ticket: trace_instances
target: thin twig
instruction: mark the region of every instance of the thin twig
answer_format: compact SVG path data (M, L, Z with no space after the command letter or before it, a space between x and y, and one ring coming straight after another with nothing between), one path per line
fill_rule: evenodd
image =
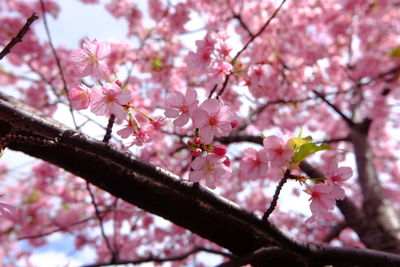
M112 113L109 119L108 124L106 129L106 133L103 139L103 142L108 143L111 138L112 134L112 128L114 124L115 120L115 115L113 114Z
M255 35L253 35L250 39L244 46L234 57L231 62L235 62L242 52L244 52L247 48L257 37L263 33L263 32L274 18L275 18L279 11L282 7L286 0L283 0L276 10L274 12L266 22Z
M240 14L234 13L233 14L233 18L237 19L242 27L243 27L252 39L254 37L254 35L251 31L247 25L242 19Z
M315 90L312 91L324 102L333 109L334 109L337 114L351 127L354 127L355 125L356 124L341 111L334 105L327 100L322 94Z
M43 20L46 33L49 43L51 49L54 57L56 61L57 66L62 80L63 86L65 91L68 91L66 82L61 65L61 63L57 53L54 46L51 36L47 20L46 16L46 12L45 7L43 0L40 0L41 10L43 14Z
M262 221L267 221L270 215L271 215L275 208L276 207L279 196L280 193L283 186L286 182L289 177L290 173L290 172L288 169L285 173L284 177L281 180L277 186L271 203L270 206L264 214L262 218Z
M276 10L274 12L256 34L253 35L249 40L243 47L242 49L238 51L231 61L233 65L235 63L237 59L257 37L261 35L270 23L277 15L279 11L282 7L286 0L283 0ZM225 79L222 87L217 96L217 99L223 93L228 83L229 79L232 74L232 72L231 72L225 76Z
M65 78L61 64L61 62L59 58L56 50L53 43L50 32L46 16L45 4L44 4L43 0L40 0L41 12L42 10L43 16L43 20L46 33L49 43L52 52L56 62L57 67L59 71L63 85L64 92L68 92L67 84ZM72 106L68 97L67 98L69 102L69 110L71 114L72 120L75 128L78 129L78 127L73 110Z
M182 260L196 253L201 252L206 252L230 258L233 258L233 255L219 250L211 249L203 247L194 247L188 251L178 255L167 257L162 258L164 257L151 256L132 260L119 260L115 262L111 262L99 263L82 266L83 267L96 267L114 265L122 265L133 264L135 265L144 263L148 262L157 263L161 263L171 261L177 261Z
M90 186L89 182L86 182L86 186L91 198L91 201L95 209L95 213L100 225L101 232L102 236L105 241L106 245L112 256L111 261L112 262L113 262L118 259L116 259L116 253L112 247L105 233L103 222L103 217L99 210L96 201L95 203L95 198L93 193L91 189L90 190Z
M113 244L117 258L119 258L118 244L117 239L117 233L118 229L117 224L117 219L118 211L117 209L119 197L115 197L115 200L113 204L114 214L113 221L114 227ZM132 230L133 232L133 229Z
M14 38L11 39L11 40L4 48L0 53L0 60L4 58L7 54L11 52L11 50L18 42L22 42L22 40L23 38L30 29L31 24L40 17L35 13L33 13L27 20L25 24Z

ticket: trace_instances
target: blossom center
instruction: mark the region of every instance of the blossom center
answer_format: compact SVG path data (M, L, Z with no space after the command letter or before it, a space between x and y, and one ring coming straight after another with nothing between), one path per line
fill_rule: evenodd
M213 127L217 126L218 122L217 118L215 117L210 117L209 120L209 124L212 128Z
M252 160L252 163L253 167L257 167L261 165L261 163L260 159L257 158L257 159Z
M106 96L106 102L110 104L116 101L114 100L116 99L114 95L109 94L109 95Z
M341 180L339 176L337 175L335 175L331 177L331 179L333 182L337 182Z
M187 106L183 105L181 106L180 107L180 111L183 113L188 113L189 110L188 110Z
M96 56L89 52L90 53L87 53L88 58L86 59L91 63L97 63L99 60L100 59L96 57Z
M205 167L205 171L208 173L214 173L215 169L214 164L210 163L206 163Z
M319 198L320 200L320 193L315 191L313 191L311 195L312 199L318 200Z
M277 155L283 155L285 150L284 149L283 147L277 147L279 148L275 148L274 151Z

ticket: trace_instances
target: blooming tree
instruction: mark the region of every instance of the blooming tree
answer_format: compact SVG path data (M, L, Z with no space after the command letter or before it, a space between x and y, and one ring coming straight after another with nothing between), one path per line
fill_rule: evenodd
M62 12L56 0L7 0L0 3L0 86L0 150L5 155L11 150L19 151L38 159L16 178L6 160L1 161L0 214L0 258L4 266L31 265L36 249L50 245L52 235L65 235L73 240L73 250L90 249L96 256L87 266L121 265L171 262L172 266L203 266L211 264L205 254L216 255L220 266L239 266L249 264L256 266L400 266L399 161L398 115L400 60L400 12L396 0L359 1L349 0L319 1L314 0L178 1L149 0L145 1L115 0L102 3L96 0L80 0L86 5L102 5L116 19L123 19L128 24L127 43L85 37L72 49L54 45L47 18ZM73 122L68 126L51 118L61 110ZM45 39L36 30L40 23L47 29Z

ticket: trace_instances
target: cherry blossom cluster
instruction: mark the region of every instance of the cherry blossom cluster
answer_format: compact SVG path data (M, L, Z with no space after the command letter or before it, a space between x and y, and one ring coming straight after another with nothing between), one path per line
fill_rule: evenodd
M210 32L203 38L205 39L196 41L196 52L191 52L187 55L186 60L189 68L195 72L199 73L203 73L207 75L206 83L206 87L211 88L215 85L223 82L226 75L229 74L233 67L231 63L232 58L230 55L232 48L227 41L229 37L227 34L223 33Z
M108 81L96 86L90 88L84 84L80 84L72 87L68 92L68 96L72 106L78 110L89 108L95 115L111 117L111 115L115 116L117 123L127 121L125 127L117 132L123 138L133 137L132 145L141 145L150 141L152 131L159 129L162 125L163 118L153 118L143 111L137 108L133 103L133 95L130 89L124 87L122 82L117 79L113 81L110 76L110 72L105 60L111 52L110 44L102 42L96 40L92 41L86 38L83 43L82 49L77 49L72 52L71 59L77 70L77 75L84 77L89 75L100 80L104 79ZM149 123L144 126L140 125L139 121L133 112L145 117Z
M329 149L326 145L318 146L310 142L312 139L289 138L287 137L282 139L273 135L266 137L263 141L263 148L257 151L253 148L245 148L240 165L240 174L242 178L254 180L267 177L271 179L279 179L286 175L291 179L295 179L305 186L304 192L310 195L310 208L313 215L306 221L312 223L318 218L327 218L334 207L336 200L343 200L346 196L343 188L344 182L352 176L352 169L349 167L339 167L336 159L331 160L325 177L317 178L309 178L299 175L292 175L290 171L297 171L299 162L312 153L322 150ZM310 185L305 182L310 179L315 185Z
M95 114L101 116L115 116L117 122L127 121L126 126L117 132L122 138L134 137L131 145L142 145L151 141L151 132L161 127L163 122L162 118L154 119L133 105L131 89L124 87L121 81L110 79L110 72L105 60L111 52L110 44L85 39L82 48L72 51L71 59L79 75L83 77L90 75L97 79L106 81L90 88L84 84L74 86L67 93L72 106L77 110L89 108ZM226 105L219 99L207 99L200 104L198 98L196 90L188 88L184 94L178 91L171 92L168 97L165 110L165 116L174 119L173 123L174 127L183 127L191 120L194 131L194 138L188 141L188 145L193 157L189 179L194 182L198 182L204 179L207 186L212 189L216 189L216 180L221 179L228 179L231 175L230 160L225 146L213 144L215 138L226 136L237 126L238 116ZM304 153L301 146L313 144L305 139L286 137L282 139L273 135L264 138L263 149L245 148L240 165L240 176L244 179L254 180L268 177L275 180L282 178L288 170L296 170L298 164L309 154L325 148L312 147L310 152ZM317 218L327 217L335 205L335 201L344 198L343 182L352 176L352 170L348 167L337 168L337 162L333 161L326 177L319 180L312 186L306 183L307 178L299 175L289 177L297 180L306 187L304 191L310 195L312 216L306 221L312 222ZM232 59L229 55L231 49L225 42L227 38L224 34L211 33L206 35L205 39L196 42L197 51L189 53L187 58L193 67L203 71L207 69L216 75L211 81L216 84L222 82L222 77L230 72L233 66L226 62ZM147 118L149 123L145 126L140 125L133 111Z
M215 190L215 180L222 178L229 178L232 172L229 159L226 155L226 148L221 145L212 145L214 137L218 137L227 136L237 124L237 115L229 109L231 108L218 99L207 99L200 106L197 97L197 93L194 89L188 88L184 94L177 91L171 92L168 97L166 105L165 116L169 118L174 118L173 125L179 127L184 127L191 118L194 129L194 138L187 143L195 158L191 164L192 170L189 174L190 181L198 182L202 179L206 179L206 185Z
M333 210L337 200L343 200L345 197L345 193L343 188L344 182L350 178L353 174L351 167L338 167L338 164L336 160L332 160L326 173L326 177L323 182L316 184L312 187L306 184L305 192L310 195L310 201L311 199L310 208L313 215L305 221L311 223L318 218L325 218L329 217L331 211Z

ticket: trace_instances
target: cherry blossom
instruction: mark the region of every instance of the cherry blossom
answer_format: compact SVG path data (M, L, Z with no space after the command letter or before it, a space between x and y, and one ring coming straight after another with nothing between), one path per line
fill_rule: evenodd
M191 162L191 166L194 170L189 173L189 179L193 182L198 182L202 179L205 179L206 185L212 189L216 189L215 181L219 179L225 179L230 177L232 170L224 164L225 158L213 154L209 154L208 156L198 157Z
M0 217L4 216L5 217L9 219L13 219L16 211L16 209L15 207L11 205L6 203L0 202Z
M244 179L248 179L253 180L266 177L269 169L269 156L266 150L262 149L258 151L253 148L249 147L244 150L242 158L240 164L240 176Z
M90 88L83 84L80 84L80 85L72 87L68 92L68 96L71 102L72 107L78 110L82 109L86 109L89 105L90 99L90 91L89 93Z
M311 201L310 208L312 213L311 217L307 219L306 223L310 223L314 222L318 218L325 218L331 215L329 211L334 210L334 206L336 202L331 192L331 188L326 184L320 183L306 189L305 192L310 195L309 201Z
M210 144L215 136L219 137L227 135L232 130L231 123L235 115L231 112L229 107L221 104L218 100L214 99L209 99L205 101L193 115L194 126L200 129L200 137L202 141L206 144Z
M329 186L330 184L331 188L331 193L334 197L334 198L338 200L342 200L345 198L345 194L344 190L342 186L346 180L348 180L353 174L353 170L349 167L342 167L338 168L338 164L336 160L332 160L329 165L327 173L327 181Z
M171 92L167 100L167 104L165 112L165 116L169 118L176 118L173 123L175 126L180 127L184 126L189 120L193 113L197 108L198 102L197 98L197 94L195 90L188 88L185 95L177 91Z
M109 73L108 67L104 60L111 52L111 48L110 44L102 42L98 42L97 40L90 41L87 37L82 44L83 48L72 51L71 56L71 60L75 65L77 69L77 73L80 77L84 77L90 75L100 79L105 77Z
M291 160L294 154L293 150L291 148L289 143L285 144L283 140L278 137L274 135L265 138L263 141L264 146L269 155L270 163L271 161L271 166L275 168L280 168L286 166Z
M126 89L121 89L117 84L106 83L102 86L97 86L93 87L90 94L91 102L91 111L98 115L102 115L109 116L112 114L116 116L116 118L121 120L125 118L127 114L127 112L123 106L128 104L130 100L131 94L130 90Z

